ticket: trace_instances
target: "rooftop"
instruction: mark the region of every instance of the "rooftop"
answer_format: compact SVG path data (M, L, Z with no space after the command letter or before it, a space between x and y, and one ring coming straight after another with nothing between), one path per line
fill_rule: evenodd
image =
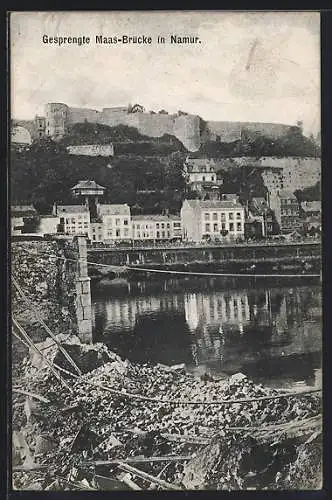
M93 180L80 180L75 186L71 188L72 190L85 189L105 190L106 188L98 184Z
M243 209L243 206L235 199L231 200L185 200L189 205L193 209L199 209L203 210L212 209Z
M170 215L169 216L165 215L161 215L157 214L158 215L138 215L132 216L132 220L135 221L179 221L181 220L180 216Z
M301 203L301 208L306 212L317 211L321 211L321 202L319 201L305 201Z
M89 212L89 210L87 206L83 205L57 205L57 212L68 213L85 213Z
M194 164L188 163L190 164L186 164L186 169L188 173L215 173L215 169L213 165L201 164Z
M99 215L123 215L130 216L130 207L126 204L103 204L99 205L98 210Z
M282 190L281 192L280 190L279 197L282 199L295 199L296 201L296 197L293 192L286 190Z
M32 206L34 205L12 205L10 211L11 211L11 215L15 217L19 217L33 215L37 215L37 210Z

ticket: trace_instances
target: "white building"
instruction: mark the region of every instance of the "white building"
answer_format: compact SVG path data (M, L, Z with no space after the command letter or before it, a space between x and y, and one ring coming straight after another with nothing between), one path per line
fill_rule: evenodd
M182 238L182 233L181 220L179 216L147 215L138 215L132 217L132 236L134 240L169 240L175 238Z
M123 240L127 240L132 238L131 216L130 207L126 204L101 204L97 206L97 213L99 221L93 222L91 230L91 241L102 241L107 242Z
M60 218L59 216L51 215L45 215L47 216L41 215L40 218L39 226L37 231L39 235L52 234L56 234L58 231L60 223Z
M183 169L183 175L185 179L186 183L192 190L200 192L207 190L211 190L219 188L223 182L221 179L217 179L217 174L215 168L215 164L213 160L205 159L193 159L187 158L184 164Z
M55 204L53 208L53 215L59 217L59 221L61 228L60 232L71 235L84 234L88 235L90 238L90 215L89 208L85 205L59 205Z
M181 220L184 238L190 241L199 242L206 238L215 239L229 239L242 238L244 234L245 211L243 206L234 198L230 200L185 200L181 209Z

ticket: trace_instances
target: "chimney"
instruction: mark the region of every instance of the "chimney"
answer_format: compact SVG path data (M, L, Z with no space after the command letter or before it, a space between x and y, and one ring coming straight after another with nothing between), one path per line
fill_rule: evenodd
M55 201L53 205L52 215L56 216L58 215L57 212L57 204Z

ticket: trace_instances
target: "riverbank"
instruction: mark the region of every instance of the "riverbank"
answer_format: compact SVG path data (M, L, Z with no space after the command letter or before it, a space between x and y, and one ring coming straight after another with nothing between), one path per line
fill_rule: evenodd
M205 377L196 378L186 372L184 364L171 367L161 365L135 364L121 358L101 344L82 345L74 335L58 335L57 340L71 357L82 374L74 376L69 374L73 369L54 342L50 340L37 344L38 348L57 369L63 380L57 379L41 356L31 352L21 365L17 379L13 380L14 389L22 392L13 392L13 470L14 489L52 490L179 489L210 489L227 490L250 489L321 489L321 398L319 392L293 395L255 384L241 373L224 380ZM21 391L32 393L29 397Z

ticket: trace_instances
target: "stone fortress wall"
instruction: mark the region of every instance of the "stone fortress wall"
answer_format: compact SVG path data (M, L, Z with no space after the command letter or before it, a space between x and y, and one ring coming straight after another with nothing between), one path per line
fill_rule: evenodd
M268 189L289 190L293 192L298 189L303 189L314 186L317 182L321 180L321 158L309 157L263 157L259 158L247 157L232 157L232 163L237 166L248 165L260 168L262 172L263 179Z
M246 129L249 133L256 134L261 134L276 139L281 137L287 133L291 126L283 124L273 123L245 122L215 121L207 121L207 133L206 138L214 142L219 136L222 142L232 142L241 139L242 132Z
M72 155L93 156L99 156L110 157L114 156L114 148L113 144L100 145L98 144L87 144L85 145L76 145L78 146L72 145L67 147L68 153Z
M46 127L46 135L56 138L65 135L68 125L85 122L96 123L112 126L121 124L137 128L140 133L152 137L160 137L166 134L173 135L179 139L189 151L198 151L202 140L215 140L218 135L222 141L229 142L239 139L244 128L253 133L263 133L274 138L280 137L286 133L290 126L282 124L238 122L224 122L208 121L204 139L201 137L199 116L188 114L154 114L143 112L130 113L126 107L105 108L101 111L85 108L73 108L61 103L49 103L45 105Z
M240 139L242 133L245 129L250 133L260 133L272 138L282 137L289 130L290 125L270 123L244 122L218 121L208 121L203 132L201 128L200 116L188 114L171 114L139 112L128 112L128 107L124 106L109 108L104 108L100 111L94 109L71 107L63 103L47 103L45 107L45 117L37 117L33 120L13 120L14 125L21 125L28 129L33 138L40 136L42 129L46 135L55 139L63 137L66 133L70 125L87 122L103 124L113 127L121 124L137 128L141 134L152 137L160 137L166 134L173 135L181 141L188 151L198 151L202 142L219 139L223 142L231 142ZM42 123L44 119L44 130Z

